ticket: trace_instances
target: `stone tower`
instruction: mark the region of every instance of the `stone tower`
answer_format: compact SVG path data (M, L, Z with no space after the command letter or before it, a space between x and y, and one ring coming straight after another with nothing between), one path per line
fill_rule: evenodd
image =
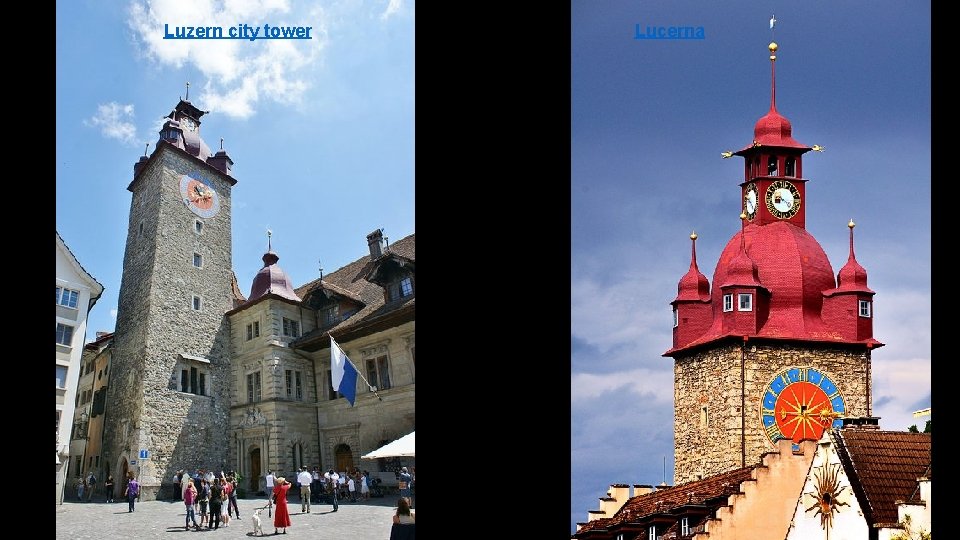
M741 230L726 244L713 275L713 288L697 266L694 233L690 270L681 278L673 305L673 347L663 354L675 360L675 483L679 484L753 464L763 452L775 449L777 439L819 439L825 427L841 427L843 416L869 417L871 413L871 349L884 345L873 337L873 291L867 287L867 273L854 256L852 219L849 223L849 259L836 277L820 244L805 228L808 180L802 177L803 154L820 147L808 147L792 138L792 124L776 110L774 69L777 44L769 44L773 90L770 109L755 125L753 140L741 150L724 154L745 158L743 180L739 185Z
M200 136L200 119L205 113L186 100L180 100L162 127L154 152L135 163L133 180L127 188L132 194L114 341L104 439L103 469L113 474L121 494L127 470L139 476L144 501L157 498L161 482L168 484L177 469L228 469L230 384L229 327L224 314L234 307L231 236L231 189L237 182L231 175L232 161L223 149L213 154ZM141 459L140 450L148 450L147 459Z

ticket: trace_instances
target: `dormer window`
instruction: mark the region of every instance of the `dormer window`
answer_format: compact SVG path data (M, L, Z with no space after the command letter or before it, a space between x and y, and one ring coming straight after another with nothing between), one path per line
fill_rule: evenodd
M723 311L728 312L733 311L733 294L723 294Z
M870 318L871 316L871 304L869 300L859 300L859 317Z
M693 532L689 522L689 517L683 517L680 522L680 532L681 536L690 536Z
M324 324L329 325L338 322L339 309L339 305L333 305L324 309L322 317L323 317Z
M414 293L413 279L411 275L409 275L389 284L385 292L387 302L395 301L410 296Z
M401 280L400 285L400 298L410 296L413 292L412 280L409 276Z
M752 294L748 293L738 293L738 311L752 311Z

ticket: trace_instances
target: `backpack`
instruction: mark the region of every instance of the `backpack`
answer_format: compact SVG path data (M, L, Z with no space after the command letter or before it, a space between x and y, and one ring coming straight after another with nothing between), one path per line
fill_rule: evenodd
M91 474L88 482L89 482L90 485L95 485L97 481L96 477L92 474Z

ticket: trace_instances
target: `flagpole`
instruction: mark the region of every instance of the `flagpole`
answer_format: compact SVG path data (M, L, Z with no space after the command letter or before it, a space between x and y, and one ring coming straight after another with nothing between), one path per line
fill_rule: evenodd
M351 364L358 375L366 384L371 391L375 394L379 401L382 401L382 398L377 391L374 386L370 384L368 380L362 375L362 373L353 362L346 353L343 353L343 357ZM332 336L328 334L332 342L342 351L342 349Z

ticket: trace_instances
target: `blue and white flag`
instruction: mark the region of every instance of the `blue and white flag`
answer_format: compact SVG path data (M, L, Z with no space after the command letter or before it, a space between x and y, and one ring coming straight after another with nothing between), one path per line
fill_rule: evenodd
M347 399L352 406L354 405L356 392L356 387L358 374L354 365L331 336L330 338L331 352L332 387Z
M769 22L770 28L772 31L774 28L775 24L777 21L775 18L775 16L772 16Z

